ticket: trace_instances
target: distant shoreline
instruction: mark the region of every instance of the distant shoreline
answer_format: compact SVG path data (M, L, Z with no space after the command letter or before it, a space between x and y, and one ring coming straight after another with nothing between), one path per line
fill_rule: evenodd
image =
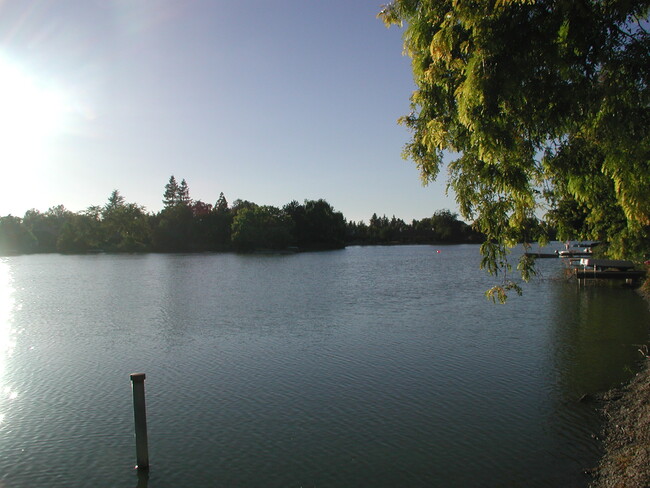
M294 247L290 247L282 249L259 248L245 251L241 251L232 249L212 250L157 251L155 250L131 251L107 250L96 249L84 251L74 252L45 251L41 252L21 252L19 251L0 253L0 257L24 256L29 255L128 255L160 254L162 255L185 254L229 254L248 255L271 254L283 255L304 253L309 252L323 252L341 250L351 247L383 247L406 246L443 246L466 245L480 245L480 243L474 242L390 242L366 243L355 242L338 247L306 247L302 248Z

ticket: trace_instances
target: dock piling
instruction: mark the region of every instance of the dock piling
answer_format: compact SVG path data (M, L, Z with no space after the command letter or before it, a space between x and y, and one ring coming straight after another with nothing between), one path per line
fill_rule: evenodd
M145 395L144 385L145 373L132 373L130 377L132 384L135 427L136 449L136 457L137 461L136 468L139 470L146 470L149 468L148 445L146 418Z

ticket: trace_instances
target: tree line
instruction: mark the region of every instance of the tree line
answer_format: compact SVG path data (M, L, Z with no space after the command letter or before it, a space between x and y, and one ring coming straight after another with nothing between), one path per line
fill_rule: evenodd
M388 244L481 242L482 236L448 210L437 211L432 217L405 223L402 219L372 216L369 223L348 221L325 200L292 201L280 208L238 199L230 205L222 192L214 205L190 198L189 187L184 178L179 184L172 175L164 189L162 210L156 213L148 213L143 206L126 201L117 189L113 191L103 206L96 205L76 214L59 204L43 212L34 209L28 210L22 218L10 215L0 217L0 254L23 253L150 252L189 252L228 251L247 252L264 249L273 250L321 250L342 248L349 244Z
M485 237L466 223L458 219L458 215L448 210L444 209L435 212L432 216L418 220L414 219L411 223L407 223L403 220L393 216L390 220L385 216L379 217L374 213L367 225L364 221L356 222L349 222L347 226L347 243L352 244L368 245L377 244L422 244L445 243L449 244L470 243L482 243Z

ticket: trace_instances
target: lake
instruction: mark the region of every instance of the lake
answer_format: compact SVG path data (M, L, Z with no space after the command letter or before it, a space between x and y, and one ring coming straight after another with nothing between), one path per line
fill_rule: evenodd
M647 303L628 288L605 286L582 286L564 279L561 259L539 260L541 275L525 286L523 296L512 295L506 305L494 305L482 295L496 280L479 270L478 245L445 246L353 247L338 251L284 255L197 254L193 255L37 255L0 258L0 484L4 487L194 487L469 486L584 487L590 481L582 470L595 466L601 453L594 437L602 426L594 403L578 401L583 395L601 392L630 378L640 365L639 344L647 343L650 314ZM145 372L151 470L148 479L136 473L130 373Z

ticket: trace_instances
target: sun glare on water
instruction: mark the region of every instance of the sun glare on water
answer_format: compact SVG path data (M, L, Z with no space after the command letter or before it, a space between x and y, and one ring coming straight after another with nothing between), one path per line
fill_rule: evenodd
M14 309L14 305L12 279L9 267L9 265L0 258L0 427L5 421L5 411L9 403L18 397L18 393L9 386L5 377L5 371L7 363L13 352L15 345L15 339L12 327L12 316Z
M3 176L17 176L19 172L27 174L37 169L47 156L48 144L62 132L68 108L64 92L52 86L25 71L21 67L0 55L0 160L3 164Z

